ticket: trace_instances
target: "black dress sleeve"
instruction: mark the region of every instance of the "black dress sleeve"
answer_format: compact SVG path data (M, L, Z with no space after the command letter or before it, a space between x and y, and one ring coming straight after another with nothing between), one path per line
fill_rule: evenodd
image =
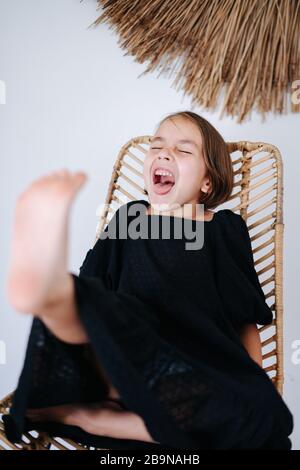
M236 327L252 323L262 325L271 324L273 319L272 310L268 305L255 268L250 236L247 225L241 215L235 213L229 209L224 209L220 215L220 223L217 228L215 235L215 272L217 284L222 303L226 313Z

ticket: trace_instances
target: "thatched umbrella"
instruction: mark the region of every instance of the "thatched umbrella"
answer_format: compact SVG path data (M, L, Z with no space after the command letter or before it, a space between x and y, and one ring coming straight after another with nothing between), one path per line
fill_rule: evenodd
M265 117L265 112L283 113L289 111L300 112L300 105L296 100L292 100L292 84L300 79L300 0L98 0L97 8L102 8L102 13L91 26L106 22L118 32L120 48L127 50L126 55L133 55L140 64L149 61L149 65L141 75L157 69L162 73L177 74L172 86L183 89L185 95L191 95L192 105L214 110L223 89L221 117L226 114L238 117L238 122L242 122L254 107Z

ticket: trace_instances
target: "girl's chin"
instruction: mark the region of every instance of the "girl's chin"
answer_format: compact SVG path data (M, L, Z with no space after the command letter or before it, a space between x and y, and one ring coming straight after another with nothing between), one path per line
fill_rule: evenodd
M152 208L152 210L160 212L167 212L175 210L180 208L180 204L173 199L169 198L169 201L168 198L158 197L154 194L153 193L149 195L149 200L151 204Z

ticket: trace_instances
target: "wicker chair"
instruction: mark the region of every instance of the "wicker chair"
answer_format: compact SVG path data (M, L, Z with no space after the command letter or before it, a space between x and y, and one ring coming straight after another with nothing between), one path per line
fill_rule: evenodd
M231 196L221 208L229 208L235 212L240 213L246 222L250 233L256 269L267 301L273 311L273 323L259 328L262 346L263 358L263 366L281 395L283 391L283 298L282 281L283 251L283 171L281 155L277 148L267 143L241 141L227 143L230 154L238 153L232 160L234 175L234 188ZM147 193L144 188L142 171L144 157L150 142L151 136L141 136L132 139L121 148L114 166L106 198L97 229L95 243L103 229L109 221L117 208L131 200L143 199L147 198ZM22 443L11 443L4 435L1 415L8 413L12 402L13 392L0 401L0 449L29 450L47 450L51 449L70 450L87 450L91 448L68 439L51 436L44 432L31 431L24 434Z

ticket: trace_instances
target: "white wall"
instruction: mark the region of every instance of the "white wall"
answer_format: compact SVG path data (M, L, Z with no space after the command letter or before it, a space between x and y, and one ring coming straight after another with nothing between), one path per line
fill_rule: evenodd
M191 108L190 100L171 87L172 80L164 77L156 78L158 73L137 78L145 69L147 64L139 65L118 46L115 34L105 25L87 29L100 13L96 11L96 1L63 0L41 1L28 0L24 2L1 0L0 5L0 80L6 81L6 105L0 105L1 210L0 325L0 340L6 345L7 361L0 366L0 397L13 390L21 369L31 318L15 312L8 303L4 291L13 212L17 196L32 180L55 169L83 169L90 178L77 198L72 210L70 233L69 268L76 273L87 250L93 244L96 227L96 209L104 200L114 161L120 147L133 136L151 134L158 121L169 112ZM269 116L264 124L256 113L244 124L236 124L233 118L219 119L219 112L211 113L195 107L194 111L200 113L214 124L227 141L247 140L271 142L280 148L284 161L284 212L285 234L284 246L285 356L285 380L284 397L294 414L295 428L292 439L294 449L300 449L299 402L300 366L292 363L292 342L300 339L300 326L298 288L297 281L299 269L299 221L298 216L299 184L299 115Z

